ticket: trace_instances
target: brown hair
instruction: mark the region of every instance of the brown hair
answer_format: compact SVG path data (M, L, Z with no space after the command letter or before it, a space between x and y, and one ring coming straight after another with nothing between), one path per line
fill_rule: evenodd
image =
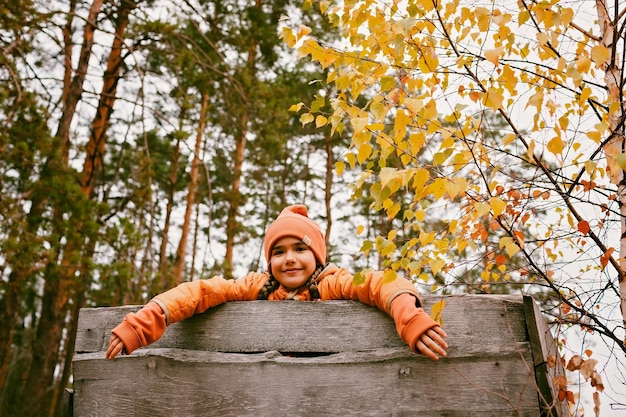
M310 294L311 300L319 300L320 298L319 291L317 285L317 277L320 275L324 268L324 265L317 263L316 268L305 284ZM261 289L257 297L257 300L267 300L272 293L280 287L280 284L273 275L271 271L271 268L268 264L269 274L269 278L268 280Z

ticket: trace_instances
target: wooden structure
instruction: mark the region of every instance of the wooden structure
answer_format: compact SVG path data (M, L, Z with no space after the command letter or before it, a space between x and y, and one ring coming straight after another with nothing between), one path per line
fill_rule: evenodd
M446 297L442 316L450 347L448 357L437 362L413 353L398 336L392 319L378 309L352 301L310 302L285 301L279 302L260 301L229 303L169 327L157 343L112 361L103 358L111 331L133 307L82 309L80 316L73 374L74 389L68 410L74 417L93 416L455 416L461 417L546 416L568 416L566 403L560 402L552 382L563 370L548 357L558 358L555 342L531 297L466 295ZM424 299L427 311L442 298L431 296Z

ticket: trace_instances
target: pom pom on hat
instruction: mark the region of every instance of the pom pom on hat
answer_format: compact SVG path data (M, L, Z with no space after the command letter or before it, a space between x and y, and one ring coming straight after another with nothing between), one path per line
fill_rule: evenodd
M284 208L275 221L271 223L267 229L264 240L264 248L266 260L269 264L271 253L271 249L277 241L284 237L294 237L300 240L310 248L319 262L325 265L326 259L326 248L324 236L318 224L309 218L307 208L303 205L294 205Z

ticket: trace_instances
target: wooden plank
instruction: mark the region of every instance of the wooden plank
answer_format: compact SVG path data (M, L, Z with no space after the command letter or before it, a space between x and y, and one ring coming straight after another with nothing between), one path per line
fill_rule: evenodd
M145 349L123 360L104 361L98 353L78 354L74 362L75 416L171 416L175 417L198 416L263 416L286 415L345 416L433 416L472 417L539 416L534 377L524 362L533 363L528 342L501 347L500 351L471 358L453 358L435 362L402 349L384 349L368 352L347 352L311 358L281 356L278 352L251 354L187 351L172 349Z
M566 416L569 412L566 401L558 401L558 391L554 384L554 379L559 375L565 375L565 371L559 357L557 342L552 335L542 315L536 302L530 296L525 296L524 301L526 321L531 345L531 350L538 389L538 400L541 407L542 417L549 417Z
M60 417L73 417L74 404L73 406L74 393L72 389L66 388L63 393L61 400L62 403L60 407L61 411Z
M549 403L551 377L563 369L545 369L546 354L556 353L554 342L536 306L520 296L446 296L443 319L450 346L448 357L437 362L412 353L397 335L392 319L376 308L352 301L315 302L272 302L262 301L229 303L170 327L159 342L113 361L104 360L104 352L111 330L130 311L139 307L98 308L81 310L74 363L74 416L107 416L130 415L138 416L357 415L404 415L468 417L489 416L565 416L564 407L540 409L541 399ZM427 311L441 298L431 296L424 299ZM291 357L279 353L292 352Z
M263 352L273 350L284 352L337 352L406 347L404 343L398 336L392 319L380 310L358 302L348 301L305 302L287 301L283 302L251 301L228 303L179 323L169 326L162 338L150 347L159 348L183 348L187 349L228 352ZM524 316L524 308L521 296L468 296L446 297L443 315L444 328L449 335L450 355L472 355L484 349L486 345L498 345L512 341L519 342L527 340ZM82 309L80 314L76 346L76 353L106 351L111 329L119 323L127 313L138 310L138 306ZM439 297L424 297L425 308L429 311L434 302L440 301Z

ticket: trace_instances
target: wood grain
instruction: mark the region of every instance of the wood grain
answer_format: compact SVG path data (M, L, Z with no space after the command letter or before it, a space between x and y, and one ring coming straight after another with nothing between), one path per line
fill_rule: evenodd
M450 346L448 357L437 362L412 353L397 335L392 318L375 308L352 301L314 302L272 302L264 301L229 303L169 327L161 340L128 356L109 361L104 359L104 352L111 329L136 307L85 309L81 311L74 363L74 416L438 416L559 416L559 408L546 408L538 383L545 385L541 389L554 389L538 379L534 369L548 350L535 344L549 343L550 335L538 311L521 296L459 296L446 298L442 317ZM530 340L527 326L534 322L543 336ZM440 297L425 297L425 306L428 310Z
M302 302L294 301L248 301L228 303L186 320L169 326L162 338L150 347L231 352L262 352L273 350L288 352L332 352L355 351L383 348L404 347L404 343L397 335L393 321L388 315L374 307L351 301ZM446 298L443 313L444 327L449 335L451 348L455 354L473 353L483 350L485 345L498 344L503 340L523 341L527 340L522 298L507 296L462 296ZM139 305L107 308L82 309L79 318L78 332L75 350L79 353L105 351L111 329L121 322L125 314L138 310ZM424 301L427 311L438 298L425 296Z

